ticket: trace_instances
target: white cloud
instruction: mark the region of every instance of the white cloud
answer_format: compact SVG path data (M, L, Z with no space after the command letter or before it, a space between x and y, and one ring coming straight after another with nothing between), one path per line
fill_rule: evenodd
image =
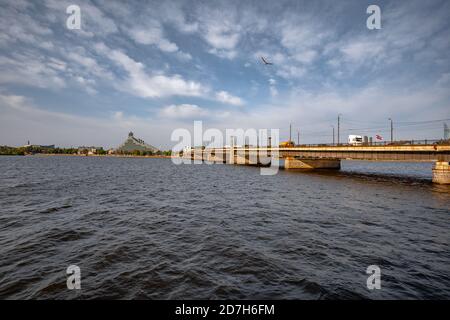
M205 7L199 9L198 15L199 19L199 34L207 43L210 47L208 51L210 53L226 59L234 59L237 55L237 46L241 38L241 27L238 21L237 12L229 7L223 10L220 8L209 8Z
M238 97L234 96L229 93L225 91L220 91L216 93L216 99L221 102L225 104L228 104L236 106L242 106L244 103L242 99Z
M153 45L163 52L170 53L174 53L176 57L181 61L188 61L192 59L191 54L184 52L180 50L177 44L171 41L165 37L164 33L164 29L162 25L158 20L151 19L144 24L146 25L141 25L126 29L131 38L137 43L145 45Z
M66 83L64 79L61 75L62 68L64 68L64 65L59 65L53 60L40 56L33 56L26 54L16 54L11 58L0 56L0 83L7 84L16 84L42 88L57 89L65 87Z
M183 52L184 51L178 51L176 54L176 56L179 60L184 61L188 61L192 60L192 58L191 54Z
M304 64L309 64L313 62L318 55L317 51L313 50L307 50L300 52L293 55L293 59Z
M304 50L304 48L309 48L320 44L323 38L325 38L325 33L316 29L314 25L310 24L301 24L295 23L295 25L288 23L282 28L282 32L281 43L287 48L296 51Z
M235 50L228 50L213 48L211 48L208 52L221 58L232 60L233 59L237 56L238 52Z
M2 75L0 78L0 83L7 84L15 84L48 89L52 90L64 88L73 85L80 87L91 94L96 93L97 79L101 81L110 81L114 80L113 74L98 64L96 60L86 54L85 49L76 47L68 51L64 49L59 50L65 59L65 61L50 55L44 56L32 51L22 54L13 54L12 57L0 56L0 71Z
M104 80L113 80L114 76L111 71L100 65L97 60L90 56L83 47L78 47L76 48L72 48L68 51L63 50L62 52L68 60L67 62L72 70L76 70L76 72L80 72L85 74L85 76L101 78L100 79Z
M306 71L306 69L302 67L287 65L282 65L276 72L277 75L286 79L296 79L301 78L305 75Z
M278 96L278 89L277 91L276 87L272 86L270 86L270 93L272 97L274 97Z
M271 78L268 81L270 85L269 88L271 96L274 97L278 96L278 91L276 87L275 86L277 82L275 79Z
M134 60L121 51L108 48L102 43L96 45L96 50L104 55L128 72L128 77L123 81L116 85L117 89L131 93L144 98L155 98L172 96L176 95L181 96L206 96L210 89L197 82L186 80L180 75L174 75L170 76L162 74L148 75L145 70L145 66L141 63Z
M24 7L15 8L13 7L19 3L12 2L14 3L2 3L2 9L0 12L0 45L7 47L17 43L21 43L48 50L53 49L53 43L50 41L45 39L45 37L52 35L53 31L46 25L25 12L25 8L33 6L32 2Z
M178 105L170 105L163 108L160 112L160 116L169 118L190 119L202 117L208 115L208 111L196 105L188 104L182 104Z
M235 48L238 42L240 37L239 33L231 31L232 30L224 26L218 25L210 25L205 34L205 38L208 43L213 47L217 49L223 49L230 50Z
M174 1L166 1L162 2L161 13L161 18L166 22L174 26L181 32L189 34L198 31L198 21L188 21L186 16L179 3Z
M151 20L146 22L145 26L134 27L128 30L129 34L134 41L140 44L149 45L154 45L164 52L176 52L179 50L178 46L174 43L165 38L163 33L163 29L161 25L157 20Z
M384 47L382 43L378 42L374 42L369 40L356 40L349 43L343 46L340 50L344 54L346 58L353 62L360 62L364 60L368 60L380 54L384 51Z

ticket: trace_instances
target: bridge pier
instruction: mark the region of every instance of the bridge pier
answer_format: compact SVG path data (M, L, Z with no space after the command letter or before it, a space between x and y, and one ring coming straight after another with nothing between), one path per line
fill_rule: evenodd
M245 155L237 154L236 156L235 154L235 159L234 164L243 165L248 164L248 160Z
M225 154L221 153L216 154L210 153L206 155L206 161L216 163L226 163L226 158Z
M435 183L442 184L450 184L450 163L448 162L441 161L437 161L434 166L432 171L433 173L432 181Z
M199 162L201 162L205 159L203 159L203 155L202 154L198 155L199 154L194 154L192 158L192 160Z
M255 166L270 166L271 162L271 157L267 153L261 154L254 152L237 152L234 158L234 164L242 165Z
M287 169L333 169L340 170L340 160L332 159L299 159L291 157L285 157L285 163L284 168Z

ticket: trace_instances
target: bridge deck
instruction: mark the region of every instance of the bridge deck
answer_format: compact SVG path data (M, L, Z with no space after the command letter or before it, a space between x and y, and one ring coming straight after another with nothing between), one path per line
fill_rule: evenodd
M199 155L203 153L208 154L212 153L216 155L234 153L241 156L262 155L273 154L271 155L281 158L291 157L296 158L312 159L317 158L336 159L384 161L450 161L450 145L414 145L356 146L343 145L339 146L302 146L281 148L277 147L269 148L265 147L233 148L214 148L202 150L195 150L194 154Z

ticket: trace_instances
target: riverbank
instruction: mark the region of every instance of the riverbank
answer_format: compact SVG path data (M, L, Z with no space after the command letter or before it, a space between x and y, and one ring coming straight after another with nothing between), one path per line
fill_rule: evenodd
M49 157L54 156L58 156L79 157L107 157L126 158L166 158L170 159L176 156L156 155L147 155L143 156L137 155L89 155L69 154L30 154L24 156L49 156Z

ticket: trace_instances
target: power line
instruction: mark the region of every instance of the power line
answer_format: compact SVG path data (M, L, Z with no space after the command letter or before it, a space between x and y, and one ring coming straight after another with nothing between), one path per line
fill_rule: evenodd
M396 124L404 126L415 125L431 123L437 123L450 120L450 118L446 118L444 119L425 120L421 121L396 121ZM362 121L345 118L341 120L342 123L365 124L381 125L385 123L384 122L374 121Z
M353 133L366 134L368 135L378 133L388 133L391 128L388 122L366 121L355 120L344 117L343 119L339 113L338 122L338 136L343 133ZM403 121L395 122L396 131L401 133L409 130L415 132L435 131L442 130L442 126L437 126L438 123L450 120L450 119L432 119L434 120L412 121ZM302 132L302 136L310 139L313 138L327 138L335 136L324 130L318 131L306 131L308 130ZM353 125L357 124L368 125L359 127ZM327 121L321 121L314 124L316 127L318 123L324 123ZM311 122L305 125L306 127L311 126ZM347 124L349 127L345 128Z
M431 120L417 121L403 122L399 121L401 122L397 122L395 123L404 124L413 124L428 123L441 122L450 120L449 118L445 119L441 119Z

